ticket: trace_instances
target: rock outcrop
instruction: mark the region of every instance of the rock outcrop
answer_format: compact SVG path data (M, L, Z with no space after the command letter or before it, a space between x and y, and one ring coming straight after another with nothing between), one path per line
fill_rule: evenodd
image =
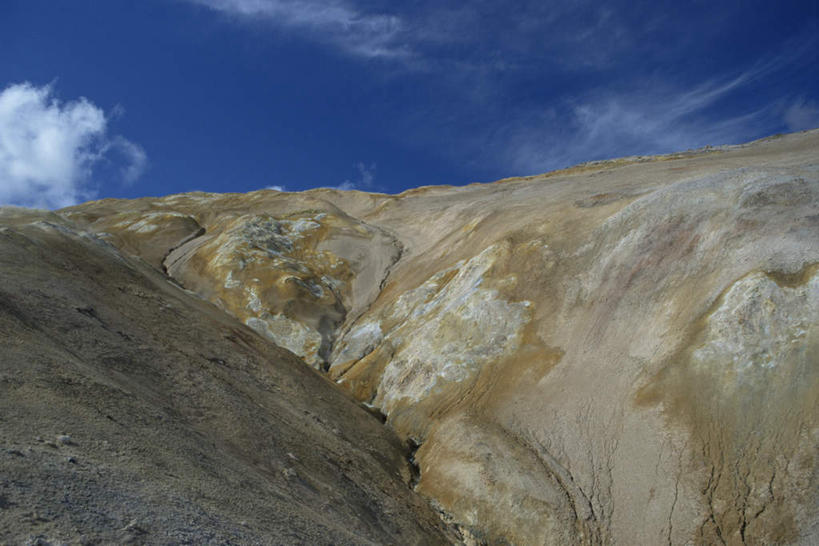
M421 472L413 488L435 505L469 542L529 544L782 543L813 544L819 539L819 130L729 147L666 156L599 162L545 175L456 188L426 187L395 196L318 189L304 193L191 194L131 201L102 200L59 211L60 220L137 257L223 310L274 343L319 369L355 398L383 413L389 428L418 448L413 457Z

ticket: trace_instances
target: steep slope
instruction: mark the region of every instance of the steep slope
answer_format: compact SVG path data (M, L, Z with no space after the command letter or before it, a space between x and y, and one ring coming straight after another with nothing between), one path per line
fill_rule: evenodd
M0 208L0 532L1 544L99 543L400 544L450 543L455 539L431 508L408 487L413 476L404 443L348 396L287 351L277 348L220 310L171 283L160 271L120 254L113 246L80 230L55 214ZM185 238L185 228L175 232L177 216L167 215L174 238Z
M391 196L323 190L292 194L265 191L242 195L195 194L134 201L105 200L61 211L63 215L156 265L156 243L170 253L163 261L170 275L276 342L321 368L357 398L380 409L398 435L420 445L415 457L421 471L417 488L477 540L526 544L599 543L819 543L819 223L819 132L815 131L702 152L602 162L541 176L462 188L430 187ZM140 222L154 221L162 234L163 218L174 218L174 227L160 240Z

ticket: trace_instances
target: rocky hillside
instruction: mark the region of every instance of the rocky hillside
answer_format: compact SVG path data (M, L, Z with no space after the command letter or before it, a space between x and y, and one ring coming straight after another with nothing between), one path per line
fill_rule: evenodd
M423 499L410 489L416 472L408 461L410 449L376 418L287 350L280 349L228 315L170 281L161 271L123 254L104 241L53 214L7 209L0 211L0 521L0 544L447 544L458 540Z
M49 516L27 516L44 529L84 528L90 517L112 518L108 490L135 504L149 497L156 512L141 512L136 526L165 525L218 540L308 541L321 534L329 542L432 543L444 540L499 544L818 543L819 531L819 130L729 148L594 163L540 176L460 187L425 187L395 196L326 190L297 193L187 194L159 198L96 201L40 218L4 213L1 312L12 364L4 367L2 437L11 447L6 455L29 480L4 482L2 522L29 509L19 496L49 498ZM420 472L410 495L402 442L419 447L412 457ZM318 374L385 416L384 428ZM83 482L95 495L62 494L62 487ZM435 525L424 498L453 526ZM62 431L72 431L72 444L48 445ZM90 443L98 460L81 462Z

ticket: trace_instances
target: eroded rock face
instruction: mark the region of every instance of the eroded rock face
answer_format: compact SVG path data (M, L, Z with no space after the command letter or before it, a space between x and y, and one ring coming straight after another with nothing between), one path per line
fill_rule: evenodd
M143 233L139 218L190 218L206 232L172 249L167 240L155 239L168 254L163 263L174 278L327 373L356 398L379 409L396 433L421 445L414 457L421 470L417 488L476 541L528 544L819 543L819 302L819 131L706 152L598 163L543 176L461 188L423 188L395 196L316 190L299 194L193 195L134 202L89 203L61 213L124 246L127 233ZM147 252L143 241L128 251Z
M124 211L122 213L87 219L92 221L90 227L103 238L111 242L120 249L140 257L155 267L161 267L169 251L174 248L203 233L203 229L192 216L174 211L157 211L143 213L139 211Z
M387 272L400 255L400 244L388 234L354 219L325 203L317 203L323 208L242 214L233 211L212 216L213 203L202 197L180 198L173 196L153 203L141 203L138 211L72 209L66 216L83 223L124 250L132 252L161 268L184 286L211 301L278 345L292 351L315 368L326 368L336 331L349 315L356 316L374 299ZM104 201L99 204L106 208L110 202Z
M703 488L707 518L696 532L702 541L759 542L799 542L802 525L816 519L816 410L819 405L817 357L819 353L819 276L815 264L791 275L753 272L731 284L701 321L691 344L681 349L672 366L666 367L642 394L650 398L661 397L670 414L685 422L699 451L689 464L708 476Z
M434 275L417 288L405 292L375 320L370 320L352 329L338 346L339 353L330 369L331 376L356 384L363 375L363 385L353 387L357 396L368 401L392 418L413 407L415 427L407 432L419 442L429 422L429 416L416 416L417 404L436 400L436 406L444 398L458 397L471 388L483 368L518 350L524 328L529 319L529 301L513 302L505 300L486 275L499 259L503 260L510 252L509 244L497 244L489 247L471 259L462 261ZM377 359L384 366L377 384L368 389L373 363ZM499 286L516 283L512 275L496 281Z
M352 272L344 260L330 252L317 249L317 240L327 213L291 218L277 218L267 215L242 216L226 219L212 228L213 235L206 234L184 245L169 255L164 264L170 275L214 302L272 341L302 357L312 366L317 367L326 359L335 329L344 319L346 310L342 302L342 293L349 290L346 285L352 277Z

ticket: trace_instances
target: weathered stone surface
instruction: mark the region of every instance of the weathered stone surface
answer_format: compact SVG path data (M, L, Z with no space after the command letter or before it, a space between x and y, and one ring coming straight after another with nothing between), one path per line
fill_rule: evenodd
M357 316L378 294L381 282L400 255L400 244L385 232L356 220L326 202L305 202L319 208L273 211L262 207L258 212L244 213L228 209L246 202L243 196L224 197L191 195L152 200L141 200L123 210L108 200L67 211L66 216L97 232L123 250L138 255L153 265L160 267L186 287L215 303L270 340L295 353L315 368L326 367L336 331L348 315ZM215 197L220 203L213 209ZM167 225L159 227L163 219Z
M499 260L509 259L510 244L499 243L491 246L469 260L463 260L433 276L417 288L402 293L376 321L372 319L352 329L338 346L339 354L330 372L341 383L349 381L358 397L367 400L395 421L402 409L412 408L411 419L416 423L409 434L419 441L433 414L422 415L419 410L419 403L436 409L447 399L458 399L471 389L483 368L497 361L504 355L516 353L522 341L524 328L529 320L530 301L510 302L502 297L486 275ZM375 358L384 365L377 384L370 384L372 362ZM510 274L494 283L500 288L514 284L516 280Z
M125 248L124 235L142 230L140 217L161 213L194 220L206 233L172 250L164 262L172 277L317 366L357 398L376 407L400 436L421 444L415 456L421 475L416 487L476 540L524 544L819 543L819 310L817 304L819 249L819 132L813 131L732 147L653 158L633 158L590 164L546 175L457 188L423 187L397 196L318 190L296 194L257 192L245 196L196 194L145 200L89 203L60 213L91 230L110 233L109 240L129 252L144 253L147 242ZM155 239L165 253L173 249L167 240Z

